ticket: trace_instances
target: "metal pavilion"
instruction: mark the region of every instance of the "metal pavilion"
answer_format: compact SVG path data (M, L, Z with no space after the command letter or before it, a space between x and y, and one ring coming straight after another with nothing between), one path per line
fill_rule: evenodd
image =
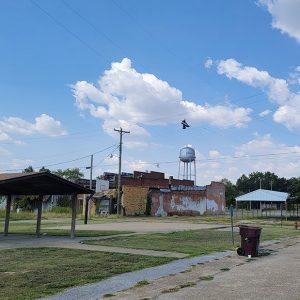
M0 195L6 196L7 199L6 204L6 214L4 228L4 236L8 235L11 208L12 200L12 196L17 195L37 195L38 197L37 219L36 230L36 236L40 236L42 209L42 202L45 195L72 195L72 210L71 233L71 238L75 238L76 209L77 194L93 194L94 192L89 189L53 174L49 172L33 172L31 173L4 173L0 174Z

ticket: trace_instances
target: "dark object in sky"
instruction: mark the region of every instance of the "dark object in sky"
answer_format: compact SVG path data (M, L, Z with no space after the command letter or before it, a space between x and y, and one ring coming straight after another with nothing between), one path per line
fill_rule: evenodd
M189 127L191 126L186 122L185 118L181 123L183 127L181 128L183 129L187 129L185 128Z

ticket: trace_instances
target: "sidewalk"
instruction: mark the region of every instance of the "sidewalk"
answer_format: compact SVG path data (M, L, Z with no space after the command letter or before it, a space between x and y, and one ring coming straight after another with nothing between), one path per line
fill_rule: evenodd
M192 300L221 300L244 299L252 300L263 299L282 300L299 299L300 289L299 269L300 265L300 238L293 238L271 243L265 243L264 253L272 254L253 259L242 257L231 251L218 253L206 256L202 256L178 260L167 264L134 272L122 274L96 283L72 288L61 293L44 299L51 300L91 300L100 299L123 300L149 300L153 299L166 300L181 299Z
M219 260L215 260L201 265L197 265L190 269L190 272L181 273L174 276L169 276L150 282L141 287L137 287L117 293L112 297L105 297L105 299L118 300L152 299L167 300L180 300L184 299L189 300L230 300L234 299L239 300L255 300L259 299L282 300L295 300L300 299L300 238L296 238L283 241L279 243L267 247L272 254L254 259L249 259L244 257L240 257L235 254L229 257L227 256Z
M84 244L80 243L85 240L103 240L116 237L117 236L129 236L134 234L123 234L111 236L87 237L78 237L71 239L67 236L49 236L45 235L38 238L32 235L26 235L12 234L8 236L0 235L0 250L6 249L21 248L33 248L50 247L59 248L76 249L93 251L97 251L117 253L123 253L139 255L162 257L166 257L183 258L187 256L187 254L174 252L137 249L126 248L118 247L114 247L95 245Z

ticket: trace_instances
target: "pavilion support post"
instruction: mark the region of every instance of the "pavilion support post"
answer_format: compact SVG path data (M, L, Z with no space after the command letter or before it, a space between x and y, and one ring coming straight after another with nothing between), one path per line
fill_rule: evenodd
M283 210L282 208L283 204L281 202L280 204L281 218L281 228L282 226L282 220L283 212L282 214Z
M85 197L85 211L84 220L84 224L87 224L88 218L89 217L90 199L92 198L93 194L89 195L88 198L85 194L86 199Z
M36 232L36 236L39 237L40 237L41 233L41 225L42 209L43 195L39 195L38 200L37 211L37 215Z
M262 218L262 202L260 200L260 214Z
M243 215L243 209L244 203L242 201L242 220L243 218L244 213Z
M8 234L9 224L10 216L11 206L11 202L12 198L11 195L7 195L6 208L5 227L4 225L4 235L7 236Z
M75 194L73 195L72 196L72 213L71 228L71 232L70 236L72 239L75 238L75 233L76 217L76 205L77 195Z

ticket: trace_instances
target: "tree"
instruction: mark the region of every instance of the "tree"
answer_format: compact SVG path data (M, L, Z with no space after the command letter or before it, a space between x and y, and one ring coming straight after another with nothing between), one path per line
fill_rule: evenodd
M32 166L29 166L23 170L22 173L27 173L34 172L34 170Z
M46 172L51 173L51 171L43 166L39 171L40 172Z
M226 206L229 207L232 203L234 206L235 202L235 198L237 193L236 187L232 182L225 178L224 177L221 181L225 186L225 192Z
M287 180L287 190L290 195L290 197L296 200L296 202L299 202L300 198L300 178L298 178L294 177Z
M75 179L79 179L84 177L84 175L80 170L79 168L68 168L64 170L61 169L57 169L59 170L53 172L54 174L59 176L63 178L68 180Z
M280 178L275 174L270 172L264 172L266 173L258 172L252 172L247 176L243 174L237 181L236 184L238 192L238 195L242 195L258 189L260 188L265 189L286 192L287 190L287 181L284 177Z

